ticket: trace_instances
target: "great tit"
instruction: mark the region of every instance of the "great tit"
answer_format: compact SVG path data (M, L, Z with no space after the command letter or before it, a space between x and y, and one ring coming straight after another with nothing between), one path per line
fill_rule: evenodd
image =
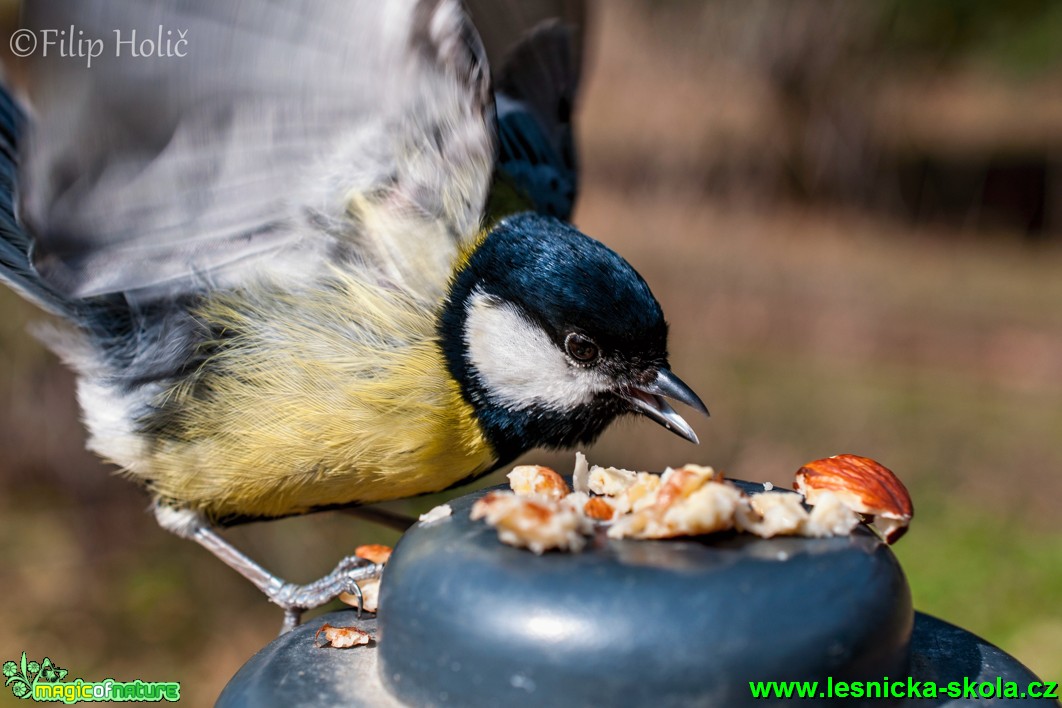
M70 32L68 51L35 51L23 67L29 110L26 120L6 93L1 104L0 278L67 324L45 334L46 341L75 370L89 447L149 490L161 525L204 545L259 586L296 623L302 609L319 605L379 569L346 558L330 576L304 587L286 584L226 544L215 527L243 519L270 518L435 492L485 474L533 447L569 447L594 441L617 416L638 412L696 443L694 431L664 400L672 398L707 413L699 398L668 369L666 320L647 284L623 258L567 223L577 185L570 116L579 74L582 8L576 3L472 4L499 67L493 74L479 33L458 0L311 0L278 2L101 0L35 0L24 7L23 29L42 39L55 28ZM80 40L104 42L96 56Z

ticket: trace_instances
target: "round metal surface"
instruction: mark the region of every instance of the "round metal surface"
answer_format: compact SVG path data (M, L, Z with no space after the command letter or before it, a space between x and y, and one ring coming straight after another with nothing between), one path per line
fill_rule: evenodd
M495 530L469 519L469 509L481 492L451 502L453 516L430 524L417 524L403 536L388 565L380 599L382 642L378 650L382 678L390 693L413 705L497 706L669 705L734 705L747 698L749 680L857 679L906 674L913 613L908 586L898 563L888 547L863 527L845 538L761 538L735 533L663 541L609 540L601 533L582 553L547 553L540 556L499 543ZM743 484L748 492L763 491L760 484Z
M404 704L385 689L378 671L378 645L348 649L315 648L314 632L325 622L338 626L356 625L368 631L375 630L375 619L357 620L354 610L344 610L313 619L306 625L276 639L247 662L224 689L217 703L218 708L309 708L321 706L359 708L407 708L434 704ZM911 645L910 675L916 681L934 681L939 685L950 683L1012 681L1022 686L1039 679L1019 662L993 645L953 625L916 612ZM895 704L904 708L967 708L991 706L1058 705L1054 700L1004 699L990 701L974 698L940 696L937 700L912 698ZM770 705L769 701L755 700L747 696L727 705L737 708ZM625 699L616 706L645 705ZM864 705L890 705L887 701L873 700ZM847 701L844 705L858 705L858 701ZM552 704L544 695L542 705ZM891 674L890 680L906 678Z
M1036 681L1036 676L999 649L952 625L912 612L908 585L891 550L863 527L849 537L824 539L780 538L766 540L736 533L667 541L614 541L600 535L581 554L550 553L540 556L500 544L493 529L469 519L469 510L482 491L451 502L454 514L431 524L417 524L403 536L388 564L380 598L380 619L356 620L352 610L320 617L271 643L241 669L219 697L218 706L506 706L764 706L750 694L748 681L915 679L921 681ZM379 644L349 649L315 648L312 635L323 622L378 631ZM909 700L898 705L968 706L989 704L979 699L942 697L934 701ZM763 490L759 484L739 483L750 494ZM1012 705L1020 701L1002 699L990 705Z

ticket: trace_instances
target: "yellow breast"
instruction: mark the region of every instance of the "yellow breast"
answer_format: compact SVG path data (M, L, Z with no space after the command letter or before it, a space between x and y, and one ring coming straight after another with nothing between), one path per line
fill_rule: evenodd
M153 437L152 453L127 471L150 484L158 496L204 510L217 518L232 515L281 516L331 504L380 501L444 489L463 479L489 470L497 460L457 383L450 376L434 334L435 316L420 302L393 290L337 272L328 285L297 293L255 292L220 298L203 307L200 316L224 337L213 343L211 356L197 373L159 398L164 424Z

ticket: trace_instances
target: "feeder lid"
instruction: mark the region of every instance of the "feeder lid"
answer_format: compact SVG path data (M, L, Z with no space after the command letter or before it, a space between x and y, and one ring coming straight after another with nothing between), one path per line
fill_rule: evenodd
M382 680L390 693L413 705L507 706L620 705L735 705L749 697L748 681L878 678L906 673L913 619L910 591L896 558L885 544L862 526L851 536L828 538L784 537L769 539L734 533L661 541L613 540L600 533L581 553L533 553L501 544L494 529L469 519L469 510L482 491L451 502L452 516L428 524L418 523L403 536L388 564L381 590L379 662ZM762 484L738 483L749 494L763 490Z
M401 702L383 686L378 669L378 644L347 650L317 649L313 644L315 630L324 622L337 626L355 625L371 633L376 631L376 619L366 616L359 620L353 610L348 609L316 618L306 625L276 639L251 658L231 680L218 699L217 708L286 708L320 706L347 706L351 708L408 708L413 704ZM1006 681L1024 687L1041 680L1018 661L995 646L960 628L922 613L916 613L911 643L910 679L924 685L928 680L939 686L975 684L977 692ZM919 708L928 704L941 708L973 708L986 705L985 698L960 695L954 698L943 694L930 704L923 698L910 697L895 704L898 708ZM1019 697L992 699L992 706L1059 705L1052 699L1035 700ZM765 703L748 695L731 702L721 700L713 704L736 708L759 706ZM477 703L501 705L500 701L481 694ZM867 701L867 706L882 704L880 700Z
M748 681L932 680L937 683L1013 681L1023 686L1039 679L1012 657L963 629L912 611L907 583L891 550L863 527L843 539L763 538L734 534L668 541L614 541L601 536L579 554L550 553L540 556L500 544L494 530L468 517L479 492L451 502L452 516L409 529L392 554L382 586L379 618L356 619L353 610L331 613L274 640L238 671L218 700L219 708L311 706L471 706L693 705L734 707L762 705L750 695ZM356 625L377 635L377 643L350 649L316 648L313 635L324 621L336 626ZM956 708L983 704L982 698L942 697L939 705ZM1021 699L995 699L994 705L1025 704ZM748 494L762 490L761 485L738 483ZM925 700L908 699L899 706L921 705Z

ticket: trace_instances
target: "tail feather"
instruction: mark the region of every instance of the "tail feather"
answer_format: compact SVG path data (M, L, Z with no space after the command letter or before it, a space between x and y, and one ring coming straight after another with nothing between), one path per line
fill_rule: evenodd
M19 140L24 123L23 113L13 98L6 89L0 86L0 279L20 295L48 312L70 319L76 319L76 309L73 303L42 280L31 264L32 239L19 222L16 213Z

